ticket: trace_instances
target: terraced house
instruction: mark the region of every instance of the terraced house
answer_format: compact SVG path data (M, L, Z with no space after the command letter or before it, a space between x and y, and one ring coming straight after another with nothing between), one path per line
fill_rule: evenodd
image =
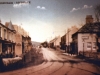
M61 37L61 49L62 49L69 53L71 51L72 39L72 34L74 34L78 29L78 27L74 26L70 27L72 28L68 28L67 33Z
M51 48L55 48L59 47L60 48L61 37L59 36L56 37L49 42Z
M8 58L9 57L21 56L22 55L26 52L29 52L30 51L32 47L31 38L28 34L29 33L24 30L24 29L17 25L12 24L11 20L10 22L6 22L5 25L0 22L0 53L1 53L6 57Z
M27 34L29 33L25 31L22 27L17 25L13 25L16 31L15 38L16 42L15 49L15 54L19 56L20 55L21 55L26 52L30 51L32 46L31 39L31 37Z
M14 55L15 51L15 43L16 43L14 38L16 37L14 37L16 32L12 26L11 25L11 21L8 25L7 23L8 26L4 25L0 22L0 53L7 54L6 58L7 57L12 57ZM12 56L9 56L10 53Z

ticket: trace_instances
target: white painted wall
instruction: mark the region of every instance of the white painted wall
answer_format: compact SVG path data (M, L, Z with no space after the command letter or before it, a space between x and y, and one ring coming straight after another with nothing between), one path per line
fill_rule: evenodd
M54 43L54 46L60 46L61 38L59 35L58 37Z
M96 48L93 48L97 46L93 44L96 43L96 37L95 39L96 35L95 34L83 33L85 34L79 33L78 36L78 53L79 51L83 51L83 48L84 50L85 51L92 51L90 50L95 51L96 51ZM82 37L87 38L83 41ZM89 43L91 43L90 47L91 46L89 49L88 45L89 47ZM83 42L84 43L84 49L83 47Z
M66 33L66 43L68 46L68 40L69 42L69 46L72 41L72 33L73 35L76 31L77 33L78 28L76 26L72 26L69 31L69 32Z

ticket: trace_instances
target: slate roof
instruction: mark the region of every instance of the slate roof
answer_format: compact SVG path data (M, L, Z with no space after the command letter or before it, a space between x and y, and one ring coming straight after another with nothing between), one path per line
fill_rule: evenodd
M90 23L86 24L81 28L77 31L80 32L100 32L100 22L96 23Z
M90 23L86 24L80 28L77 32L72 35L73 36L78 33L100 33L100 22L95 22L97 23Z

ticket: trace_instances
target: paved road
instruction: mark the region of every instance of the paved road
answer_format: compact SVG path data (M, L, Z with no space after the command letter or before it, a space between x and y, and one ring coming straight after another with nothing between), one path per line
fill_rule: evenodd
M97 66L93 64L85 62L84 60L79 59L67 56L65 55L61 55L63 54L57 51L54 51L50 49L46 48L41 48L43 49L39 52L42 52L44 54L44 58L46 61L39 65L35 66L33 66L25 68L12 71L1 73L0 74L1 75L100 75L100 67ZM50 55L51 53L51 57ZM61 59L58 59L59 58Z

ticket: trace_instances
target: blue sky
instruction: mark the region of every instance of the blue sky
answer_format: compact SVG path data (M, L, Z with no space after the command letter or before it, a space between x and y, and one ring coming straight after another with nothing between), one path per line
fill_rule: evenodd
M32 2L29 4L25 3L27 4L0 4L0 18L3 24L5 24L5 22L7 22L11 20L13 24L21 25L22 23L22 27L27 31L28 31L33 41L36 41L41 42L46 40L51 39L58 35L63 35L67 29L68 28L74 25L78 25L77 26L81 23L85 23L85 19L86 15L93 15L94 13L94 9L93 11L94 6L100 3L100 0L8 0L0 0L0 2L14 2L14 3L22 1L28 1Z

